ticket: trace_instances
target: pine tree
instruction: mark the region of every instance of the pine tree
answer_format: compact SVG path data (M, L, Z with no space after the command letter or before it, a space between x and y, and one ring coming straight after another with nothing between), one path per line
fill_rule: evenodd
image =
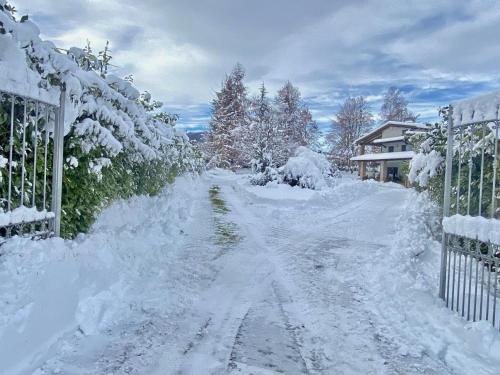
M248 105L247 90L243 82L245 75L244 68L238 63L224 81L220 91L216 93L216 97L212 103L212 117L209 125L208 138L209 147L211 151L212 164L217 167L234 169L240 167L243 163L240 151L238 148L239 142L238 133L244 132L246 127L248 127Z
M385 95L383 104L380 111L381 116L384 121L399 121L404 122L409 121L414 122L418 119L419 115L416 115L409 110L407 101L403 95L400 90L394 87L390 87Z
M282 133L284 142L286 147L280 156L280 162L284 163L295 149L299 146L310 146L316 141L319 131L317 125L312 118L312 114L302 101L300 91L288 81L278 92L275 101L277 116L277 125Z
M250 125L246 134L241 138L245 141L242 149L248 156L251 161L252 169L256 172L264 172L267 167L275 167L281 150L283 149L283 137L276 123L275 113L269 98L264 84L262 84L258 94L252 99L250 109Z

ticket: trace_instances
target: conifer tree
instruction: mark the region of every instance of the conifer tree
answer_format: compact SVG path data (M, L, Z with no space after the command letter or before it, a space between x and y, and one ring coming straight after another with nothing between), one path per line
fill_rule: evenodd
M285 162L293 151L299 146L310 146L316 141L319 131L317 125L312 118L312 114L302 101L299 89L294 86L288 81L278 92L275 101L277 116L277 124L283 135L283 139L285 144L285 148L281 154L281 163Z
M250 125L247 134L243 138L245 146L241 148L248 156L251 161L252 169L256 172L264 172L267 167L276 167L276 161L279 157L280 152L283 148L283 135L276 123L275 113L270 100L267 95L267 91L263 83L257 95L252 99L250 109Z
M234 169L240 167L243 163L240 151L238 148L239 143L238 134L241 134L248 125L248 105L247 90L243 82L245 75L244 69L240 63L237 63L230 74L225 78L220 91L216 93L216 97L212 103L212 116L209 124L208 141L212 159L212 164L217 167Z

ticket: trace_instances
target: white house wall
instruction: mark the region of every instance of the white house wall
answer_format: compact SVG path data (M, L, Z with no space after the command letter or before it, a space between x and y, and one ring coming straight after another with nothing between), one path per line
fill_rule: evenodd
M392 126L387 128L382 131L382 137L380 138L389 138L403 135L403 131L404 129L400 127L394 127Z

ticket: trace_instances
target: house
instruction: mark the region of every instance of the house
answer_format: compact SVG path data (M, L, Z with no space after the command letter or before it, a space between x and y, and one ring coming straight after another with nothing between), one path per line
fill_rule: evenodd
M361 179L372 178L377 178L381 181L392 181L406 183L406 177L401 170L402 164L409 161L413 158L414 153L411 147L405 140L405 135L408 131L415 132L420 132L425 131L429 128L424 124L412 122L406 122L388 121L378 128L364 135L354 142L359 146L360 154L350 159L359 163L359 175ZM372 147L373 153L365 154L367 145Z

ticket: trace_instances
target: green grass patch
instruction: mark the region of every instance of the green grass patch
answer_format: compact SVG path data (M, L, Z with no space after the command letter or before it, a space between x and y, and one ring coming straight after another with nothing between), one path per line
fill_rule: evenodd
M227 222L216 218L215 221L215 232L216 236L215 243L220 246L234 245L240 242L241 238L239 234L238 235L238 230L237 225L231 222Z
M241 237L238 233L238 227L235 223L223 220L221 215L227 214L230 210L227 206L225 201L221 198L220 187L214 184L209 190L209 196L214 213L218 214L215 218L215 242L217 245L226 247L237 244L241 241Z
M213 185L209 190L209 195L213 208L216 213L226 214L230 211L225 202L220 196L220 187L216 185Z

